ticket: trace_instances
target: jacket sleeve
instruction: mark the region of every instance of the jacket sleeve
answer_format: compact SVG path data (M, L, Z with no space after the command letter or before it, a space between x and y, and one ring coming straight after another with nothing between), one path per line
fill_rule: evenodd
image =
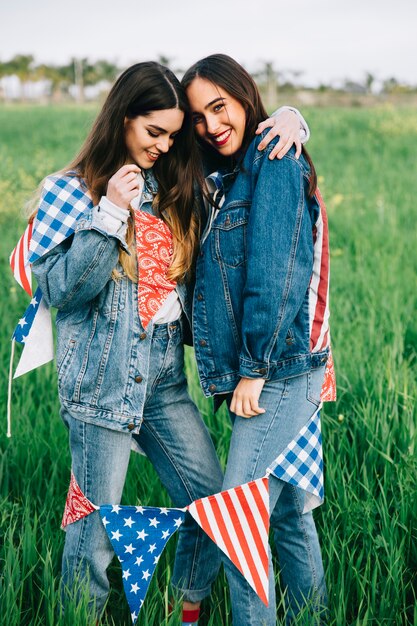
M246 241L247 245L247 273L243 296L242 345L240 356L240 375L248 378L269 378L271 352L274 348L274 363L284 347L288 331L301 306L311 279L313 255L312 224L305 197L303 171L300 163L293 158L290 153L281 160L271 160L261 152L252 166L252 203L248 220Z
M97 212L97 207L95 207L77 223L75 234L33 263L32 269L48 305L58 309L71 308L84 304L94 299L100 292L111 278L111 274L118 261L119 253L119 243L124 244L124 237L115 232L111 234L107 232L105 223Z

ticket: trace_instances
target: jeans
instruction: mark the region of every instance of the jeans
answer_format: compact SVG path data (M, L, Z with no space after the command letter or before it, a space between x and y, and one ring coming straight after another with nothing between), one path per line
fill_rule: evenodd
M181 325L179 321L155 326L153 332L150 365L142 423L139 434L133 436L153 465L176 507L184 507L194 500L219 491L222 485L223 475L211 438L196 407L189 397L183 367L183 349ZM128 465L132 440L131 434L101 427L74 418L68 411L63 409L62 416L69 429L73 472L84 494L96 505L120 503ZM108 594L109 586L106 571L114 553L101 521L99 511L95 512L67 527L63 558L64 606L66 591L70 592L77 576L88 580L90 602L98 612L102 610ZM172 584L187 601L198 602L208 595L220 565L219 551L215 545L187 513L185 522L180 528ZM157 501L147 504L158 505Z
M259 406L266 409L266 413L247 419L232 415L234 423L223 489L228 489L264 476L266 469L285 448L312 416L320 403L320 393L325 369L321 367L306 374L265 384L259 400ZM307 602L312 608L311 624L320 624L320 611L324 610L327 599L321 553L312 513L303 514L304 498L302 490L271 476L269 480L271 520L271 525L278 554L282 578L287 591L287 623L289 624ZM223 558L230 589L234 626L276 626L276 615L275 584L271 557L269 564L269 607L265 606L229 559Z

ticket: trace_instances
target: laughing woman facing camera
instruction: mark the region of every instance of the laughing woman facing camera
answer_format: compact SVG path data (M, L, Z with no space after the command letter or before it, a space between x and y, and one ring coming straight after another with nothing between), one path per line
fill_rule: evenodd
M264 477L267 468L297 435L318 410L329 350L328 310L323 308L322 334L318 339L313 336L314 312L311 305L316 296L312 277L323 240L316 234L321 212L314 167L305 150L297 161L294 147L280 160L267 158L274 147L274 142L263 152L257 150L263 136L252 139L256 128L266 114L256 85L247 72L234 60L224 55L213 55L198 62L187 71L183 79L193 116L195 129L204 154L216 171L207 181L213 192L209 216L197 262L193 317L194 342L201 384L205 394L228 399L233 428L223 490ZM271 526L274 532L283 581L287 591L287 623L292 620L307 603L310 623L319 624L326 605L326 590L318 537L311 512L303 514L305 491L274 477L270 482ZM269 558L269 607L265 606L228 558L224 562L231 593L233 625L274 626L276 622L274 572Z

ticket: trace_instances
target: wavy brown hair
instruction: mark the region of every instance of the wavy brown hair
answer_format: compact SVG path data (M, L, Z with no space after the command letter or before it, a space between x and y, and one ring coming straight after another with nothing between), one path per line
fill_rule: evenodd
M185 281L192 268L199 239L199 224L194 184L202 185L202 175L199 165L200 161L194 135L191 115L184 89L174 74L167 68L155 62L144 62L133 65L123 72L112 87L92 128L78 155L62 172L75 171L85 182L95 205L106 192L108 181L119 168L131 161L125 142L125 118L133 119L139 116L146 116L155 111L176 108L184 112L184 121L169 152L160 156L152 170L158 183L158 192L154 200L154 207L159 215L169 226L173 235L173 256L168 275L170 280ZM134 219L132 209L128 225L127 242L132 251L130 256L120 248L119 259L127 275L133 280L137 280L136 255L134 248Z
M268 117L257 86L250 74L238 63L233 58L223 54L213 54L198 61L186 71L181 82L184 88L188 88L195 78L201 78L207 80L223 89L240 102L246 113L246 123L244 136L239 155L243 159L245 152L255 135L258 124ZM302 151L310 167L310 174L309 195L314 195L317 185L317 178L315 169L310 157L303 146ZM208 158L214 161L219 159L217 151L204 141L203 149ZM199 140L201 145L203 140Z

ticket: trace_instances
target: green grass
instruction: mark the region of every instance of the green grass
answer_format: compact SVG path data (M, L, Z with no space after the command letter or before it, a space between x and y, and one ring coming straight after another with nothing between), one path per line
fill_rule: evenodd
M313 131L309 147L319 174L320 186L328 205L332 252L332 332L339 396L336 404L327 404L323 421L326 474L326 502L316 513L330 597L330 625L417 625L417 551L416 358L417 242L415 189L417 178L417 111L407 109L378 108L374 109L311 109L304 111ZM0 188L1 264L3 296L0 300L0 332L1 404L5 421L0 430L0 615L7 626L82 625L95 623L87 616L85 602L71 606L64 618L58 618L60 562L64 536L59 527L69 476L70 462L65 428L60 422L54 368L51 364L15 381L13 395L13 438L6 439L6 394L11 332L26 305L26 296L14 282L8 267L8 256L24 226L22 207L45 174L66 164L75 153L96 112L91 108L0 107ZM170 543L153 581L140 618L139 625L178 624L179 614L167 617L169 579L175 546ZM125 504L170 504L147 460L132 457L123 499ZM190 386L214 438L222 463L226 458L230 428L224 411L213 418L209 403L200 395L191 353L187 357ZM222 574L205 609L203 625L219 626L230 624L230 605ZM108 624L129 624L119 571L115 564L110 571L113 589L107 618Z

